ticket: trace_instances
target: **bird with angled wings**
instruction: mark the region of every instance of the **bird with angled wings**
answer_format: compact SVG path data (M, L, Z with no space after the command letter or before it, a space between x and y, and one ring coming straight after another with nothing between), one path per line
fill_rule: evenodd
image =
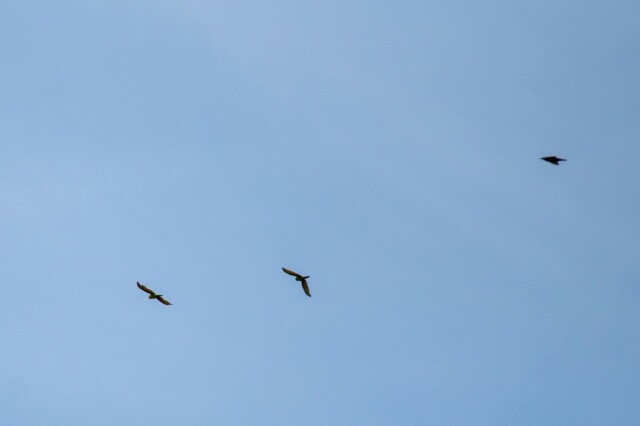
M295 277L296 277L295 280L301 282L302 287L305 293L308 297L312 297L311 296L307 281L306 280L311 277L309 276L304 276L294 271L282 267L282 270L286 273Z
M145 292L149 294L148 298L151 299L157 299L157 300L165 305L172 305L172 303L171 303L165 299L164 299L163 295L156 294L155 292L151 290L147 287L139 282L137 282L137 284L138 288Z
M568 160L564 159L554 156L547 156L545 157L541 157L540 159L548 162L555 165L559 165L559 162Z

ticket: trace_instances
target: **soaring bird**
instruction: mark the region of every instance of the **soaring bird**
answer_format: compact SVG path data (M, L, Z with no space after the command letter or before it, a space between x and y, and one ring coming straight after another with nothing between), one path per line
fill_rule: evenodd
M138 282L137 281L137 286L143 291L149 294L148 298L151 299L156 299L165 305L171 305L173 304L163 298L163 295L156 294L156 293L148 288L144 285Z
M296 272L290 270L283 267L282 270L286 273L295 277L296 277L296 281L300 281L303 289L305 293L308 297L312 297L311 296L308 285L306 279L311 277L309 276L304 276Z
M542 160L546 161L555 165L559 165L559 162L562 161L568 161L565 159L559 158L555 156L549 156L545 157L541 157Z

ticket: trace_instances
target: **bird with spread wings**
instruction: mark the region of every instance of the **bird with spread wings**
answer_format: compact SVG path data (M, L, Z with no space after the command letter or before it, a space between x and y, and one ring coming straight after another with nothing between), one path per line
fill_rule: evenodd
M171 305L173 304L163 298L163 295L159 295L145 286L139 282L137 282L137 286L143 291L149 294L148 298L151 299L156 299L165 305Z
M311 276L304 276L298 273L288 269L282 267L282 270L286 273L295 277L296 277L296 281L300 281L303 289L305 293L308 297L312 297L311 296L308 285L306 279L310 277Z
M561 161L568 161L565 159L554 156L547 156L545 157L541 157L540 159L548 162L557 166Z

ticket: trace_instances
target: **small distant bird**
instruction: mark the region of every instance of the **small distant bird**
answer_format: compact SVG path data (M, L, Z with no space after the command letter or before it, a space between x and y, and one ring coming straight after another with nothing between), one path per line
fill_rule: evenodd
M156 299L165 305L171 305L173 304L163 298L163 295L159 295L154 292L142 284L138 282L137 281L137 286L143 291L149 294L148 298L151 299Z
M562 161L568 161L565 159L559 158L555 156L549 156L545 157L541 157L542 160L546 161L555 165L559 165L559 162Z
M282 270L286 273L295 277L296 277L296 281L300 281L303 289L305 293L308 297L312 297L311 296L308 285L306 279L311 277L309 276L303 276L300 274L296 272L290 270L283 267Z

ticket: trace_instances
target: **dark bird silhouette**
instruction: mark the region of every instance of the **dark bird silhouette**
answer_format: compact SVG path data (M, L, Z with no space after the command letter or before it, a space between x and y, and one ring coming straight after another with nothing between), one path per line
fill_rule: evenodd
M296 277L296 281L300 281L303 289L305 293L308 297L312 297L311 296L308 285L306 279L311 277L309 276L302 276L302 275L295 272L287 269L283 267L282 270L286 273L295 277Z
M143 291L149 294L148 298L151 299L156 299L165 305L171 305L173 304L163 298L163 295L159 295L154 292L142 284L138 282L137 281L137 286Z
M549 156L545 157L541 157L542 160L546 161L555 165L559 165L559 162L562 161L568 161L565 159L559 158L555 156Z

